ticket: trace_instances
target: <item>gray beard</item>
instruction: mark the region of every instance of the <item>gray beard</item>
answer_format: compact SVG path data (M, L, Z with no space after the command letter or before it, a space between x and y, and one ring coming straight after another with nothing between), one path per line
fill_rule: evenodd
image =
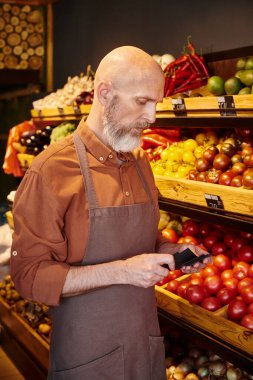
M138 122L128 125L123 125L119 122L115 121L115 117L114 116L117 111L117 107L119 103L117 98L114 98L111 103L105 111L102 123L103 123L103 139L111 148L117 152L130 152L136 148L140 145L142 131L150 125L146 122ZM138 129L138 131L135 130Z

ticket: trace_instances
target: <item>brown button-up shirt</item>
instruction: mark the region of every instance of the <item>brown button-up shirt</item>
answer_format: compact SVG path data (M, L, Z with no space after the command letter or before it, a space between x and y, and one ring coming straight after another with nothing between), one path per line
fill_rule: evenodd
M17 289L23 297L50 305L58 305L69 266L79 263L83 260L85 249L87 243L89 226L88 208L83 181L73 141L73 134L53 144L36 158L25 175L16 193L13 210L15 230L13 236L11 263L11 275ZM147 196L135 167L132 153L120 154L123 163L119 166L119 159L116 152L111 150L103 144L82 120L78 127L78 132L86 147L90 168L98 203L102 207L115 206L146 202ZM151 189L153 196L157 201L157 191L150 166L142 149L137 149L133 153L139 164ZM157 244L157 250L164 241L158 233Z

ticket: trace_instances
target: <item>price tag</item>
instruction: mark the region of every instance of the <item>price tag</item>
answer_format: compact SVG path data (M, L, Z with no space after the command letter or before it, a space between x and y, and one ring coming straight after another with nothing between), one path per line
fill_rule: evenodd
M223 203L220 197L220 196L213 195L205 193L204 195L207 205L208 206L214 209L224 209Z
M186 108L184 100L185 99L178 99L172 99L173 110L176 117L177 116L187 116Z
M236 116L235 104L234 101L233 96L218 96L217 99L220 111L220 115L223 116Z
M65 114L63 108L62 107L58 107L58 111L60 116L64 119L65 118Z
M81 110L79 106L75 105L73 107L75 115L78 116L81 114Z

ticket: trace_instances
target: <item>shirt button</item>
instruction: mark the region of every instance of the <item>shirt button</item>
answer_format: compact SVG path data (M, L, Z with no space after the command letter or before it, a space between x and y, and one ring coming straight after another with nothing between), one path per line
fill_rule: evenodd
M12 254L14 256L18 255L17 254L17 251L13 251Z
M102 161L105 159L101 156L100 158L99 156L99 160Z
M129 192L127 190L125 193L126 196L129 196Z
M112 159L113 157L113 155L111 154L109 154L109 158Z

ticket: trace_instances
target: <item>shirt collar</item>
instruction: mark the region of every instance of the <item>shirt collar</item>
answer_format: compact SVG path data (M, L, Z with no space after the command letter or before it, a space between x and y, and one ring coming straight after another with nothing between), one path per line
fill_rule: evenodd
M108 160L116 164L117 162L117 158L125 162L131 161L134 159L132 154L127 152L122 153L118 153L105 145L104 144L87 125L83 118L78 125L77 132L81 138L86 148L96 159L102 163L104 163Z

